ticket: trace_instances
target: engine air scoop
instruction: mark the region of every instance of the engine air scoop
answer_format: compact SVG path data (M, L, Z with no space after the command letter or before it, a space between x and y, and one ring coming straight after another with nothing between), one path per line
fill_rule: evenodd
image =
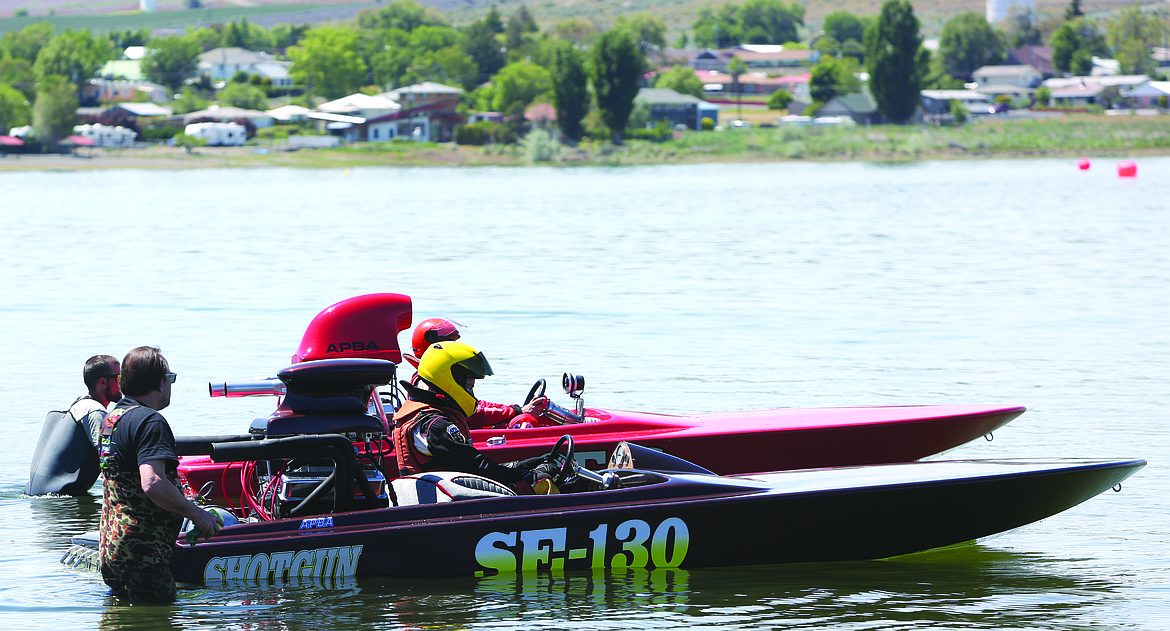
M402 356L398 341L398 333L410 327L412 315L412 301L407 295L388 293L378 293L353 297L334 304L320 312L310 323L291 363L338 358L356 358L379 359L401 364Z

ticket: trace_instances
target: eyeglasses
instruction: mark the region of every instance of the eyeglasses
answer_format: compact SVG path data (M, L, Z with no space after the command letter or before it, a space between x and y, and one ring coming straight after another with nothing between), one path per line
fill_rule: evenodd
M120 381L120 374L109 374L111 375L107 375L100 377L98 378L101 378L110 379Z
M167 381L172 384L176 381L177 377L176 373L167 372L164 376Z

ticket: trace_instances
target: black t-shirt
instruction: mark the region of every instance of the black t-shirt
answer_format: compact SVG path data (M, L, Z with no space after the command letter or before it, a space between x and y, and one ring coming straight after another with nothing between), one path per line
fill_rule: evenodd
M153 460L164 460L167 472L177 469L178 461L173 433L166 419L157 411L145 406L126 396L116 406L114 410L134 406L140 406L124 413L118 421L111 436L116 452L115 465L118 470L128 472L137 472L140 465Z

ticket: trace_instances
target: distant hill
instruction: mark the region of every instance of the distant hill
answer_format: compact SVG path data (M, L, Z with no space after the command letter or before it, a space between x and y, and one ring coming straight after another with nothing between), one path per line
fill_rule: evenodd
M363 8L381 8L390 0L356 2L352 0L203 0L203 9L187 10L187 0L156 0L158 11L150 14L138 13L138 0L0 0L0 33L21 28L27 23L43 20L50 11L55 14L49 19L61 28L90 28L101 31L130 28L161 28L231 21L243 17L265 26L283 22L320 23L351 19ZM486 14L493 4L505 18L523 3L543 28L570 17L588 19L600 29L610 28L618 16L646 12L661 16L669 29L668 42L687 32L702 6L723 4L713 0L417 0L421 4L432 7L458 25L465 24ZM927 36L937 36L946 21L962 11L985 12L985 0L911 0ZM807 0L806 27L817 30L825 16L835 11L844 10L860 15L877 15L883 0ZM1091 15L1105 15L1131 4L1134 0L1083 0L1082 9ZM1068 0L1036 0L1041 17L1062 15L1068 4ZM1142 0L1141 5L1170 5L1170 0ZM29 14L27 18L4 19L23 9Z

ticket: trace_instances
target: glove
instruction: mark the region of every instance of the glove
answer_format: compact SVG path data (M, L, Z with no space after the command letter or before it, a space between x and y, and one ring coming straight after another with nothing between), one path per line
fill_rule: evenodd
M560 472L561 467L556 464L545 462L532 469L532 470L537 480L542 477L546 477L550 479L555 479Z
M518 461L507 463L503 466L522 469L531 471L535 469L540 465L546 462L546 456L542 455L536 457Z
M521 412L532 415L538 415L546 409L549 403L549 399L546 397L538 397L521 407Z

